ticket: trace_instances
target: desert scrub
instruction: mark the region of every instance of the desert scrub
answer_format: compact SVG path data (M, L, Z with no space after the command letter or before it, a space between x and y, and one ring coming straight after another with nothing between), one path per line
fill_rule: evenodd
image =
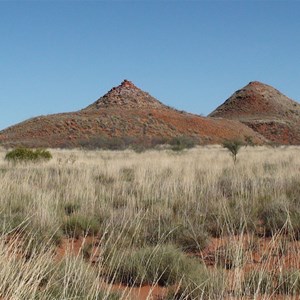
M262 231L264 236L272 236L278 233L289 234L299 239L300 223L299 219L300 215L300 209L298 206L292 205L289 203L288 199L284 198L278 199L271 199L268 197L263 198L259 206L258 214L258 218L261 222Z
M197 141L195 138L186 136L181 136L177 137L174 137L174 138L170 140L171 150L176 151L181 151L185 149L189 149L194 147L197 145Z
M123 168L121 169L120 170L120 176L121 180L123 180L127 182L131 182L134 181L135 175L135 170L132 168Z
M217 249L215 253L215 262L218 267L221 267L227 269L242 267L245 262L245 254L242 245L235 241L233 243L233 241L217 248Z
M180 279L201 268L200 262L186 256L179 250L175 247L171 245L159 245L155 247L146 247L139 249L116 250L114 251L108 249L107 253L104 254L104 275L108 280L113 282L139 286L140 285L147 284L172 285L180 281Z
M185 252L196 252L201 250L208 244L209 238L208 234L205 229L203 225L197 220L192 224L184 224L174 221L174 216L163 215L158 218L150 215L150 217L144 219L141 226L142 234L142 240L144 240L146 244L150 245L165 244L172 243Z
M257 271L253 271L247 274L244 279L242 284L243 288L243 292L245 295L264 294L278 294L292 296L299 296L300 292L300 274L299 270L293 269L295 270L283 270L275 274L264 270Z
M73 237L77 238L81 236L92 235L96 235L100 230L100 225L101 225L99 221L96 217L90 217L82 215L78 213L75 213L65 217L62 227L64 234L68 236L69 237Z
M20 240L11 237L2 235L0 242L0 261L2 266L0 270L0 297L7 299L31 299L42 300L65 299L108 299L115 300L120 299L120 296L107 290L107 286L102 288L99 282L99 271L88 264L80 257L67 256L57 263L54 259L54 252L42 246L47 246L47 241L44 241L39 249L35 249L34 255L29 256L25 249L20 253Z
M51 153L47 150L42 149L38 149L34 150L26 148L18 148L8 152L5 157L6 160L12 162L26 162L30 161L34 162L39 161L47 161L51 159L52 157Z
M276 278L276 284L275 289L278 294L291 295L295 296L300 294L300 271L296 269L292 270L285 270L277 275Z
M264 270L257 270L246 274L244 279L242 283L242 293L245 295L271 294L274 290L274 279L272 275L268 272Z
M99 287L99 283L100 279L98 271L87 263L80 257L67 256L60 262L52 265L52 267L45 271L45 275L42 282L40 290L38 291L35 299L83 299L107 299L116 300L121 298L116 293L106 292Z
M16 202L13 202L2 208L3 209L0 213L0 217L1 221L0 226L0 230L1 234L8 234L17 236L20 242L19 246L22 251L26 252L26 256L29 256L33 253L42 248L47 249L53 248L55 246L59 245L62 237L62 233L59 227L61 227L53 221L53 223L47 224L43 224L40 219L35 217L30 211L32 207L30 202L25 202L23 205L20 200L18 206Z
M129 264L129 257L141 257L140 251L147 249L163 248L173 244L177 251L186 257L194 256L202 247L201 235L210 237L217 236L230 240L233 235L254 232L257 239L270 235L275 243L279 234L288 240L287 247L283 244L272 258L282 259L291 254L300 252L299 244L291 238L299 232L299 172L300 164L299 147L278 148L248 147L238 153L239 163L234 166L227 152L218 146L206 146L184 151L177 155L168 150L152 151L137 154L132 151L105 151L51 150L54 156L62 159L61 164L54 160L46 164L9 164L4 159L6 153L4 148L0 154L0 168L5 168L5 172L0 172L0 209L2 234L18 228L13 232L21 235L26 234L33 247L27 246L29 254L25 260L33 262L33 258L45 258L38 245L43 246L47 252L56 247L55 242L49 247L49 238L60 228L66 236L94 234L101 238L100 250L106 253L94 264L101 269L103 257L105 268L100 270L101 274L112 281L115 273L118 281L125 277L118 270L118 265L124 269L123 264ZM5 280L5 274L9 274L13 266L6 257L1 263L3 274L0 281L0 292L4 290L1 280L6 282L7 299L35 299L30 293L36 286L27 280L14 282L15 273L9 280ZM188 271L190 280L184 281L178 273L178 283L182 283L176 299L201 299L203 288L213 291L213 286L203 284L202 270L197 272L200 282ZM135 281L134 275L129 276L131 282L144 282L141 277L146 278L148 268L144 268ZM27 269L21 269L23 278L36 278L30 272L34 265ZM150 255L149 262L156 261L156 266L163 265L161 256ZM240 255L235 251L225 250L234 263ZM236 276L232 294L239 293L234 288L241 285L243 278ZM217 273L228 270L212 264L208 270ZM205 298L216 299L224 299L228 294L228 285L226 293L218 297L211 293ZM74 164L65 161L73 152L77 159ZM244 263L228 272L238 274L244 267ZM290 261L291 268L298 268L297 256ZM264 267L272 253L256 267ZM66 272L65 281L71 280L72 273ZM286 254L286 248L291 247L290 238L293 242L293 249ZM91 249L86 248L86 256L93 255ZM273 268L278 268L281 263L269 266L274 274ZM245 258L251 257L252 253L246 249ZM136 268L132 259L132 265L125 270L132 270ZM95 218L97 225L91 226L90 220ZM82 215L85 221L73 220ZM159 275L164 272L160 270L155 277L158 281ZM198 260L194 264L204 268ZM275 165L271 169L264 164ZM95 231L89 231L89 227L95 227ZM135 171L120 171L128 168ZM293 164L287 164L291 157ZM272 285L274 295L276 285ZM213 283L214 277L207 282Z
M255 207L249 203L241 199L237 199L237 198L229 200L224 198L217 203L212 203L206 207L206 211L203 222L204 226L204 230L212 237L220 237L226 235L232 235L244 233L250 233L255 231L257 219Z
M219 270L210 270L206 268L199 264L192 272L182 278L179 283L175 288L171 288L168 293L166 300L184 300L207 299L224 299L226 294L226 286L225 277L223 272Z

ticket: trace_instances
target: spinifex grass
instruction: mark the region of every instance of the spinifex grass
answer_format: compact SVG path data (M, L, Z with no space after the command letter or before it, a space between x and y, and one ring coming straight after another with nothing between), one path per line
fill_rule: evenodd
M261 294L265 294L265 298L280 294L296 296L298 292L298 274L294 270L300 267L296 253L300 250L298 239L300 235L300 164L299 147L269 148L265 147L241 148L237 162L234 166L226 150L219 146L209 146L178 152L167 150L138 153L128 150L121 152L104 151L50 150L54 158L48 162L11 165L4 160L5 150L0 151L0 195L1 263L4 267L1 280L1 296L10 299L59 299L70 297L82 299L108 299L114 297L125 298L125 294L116 296L109 282L119 282L133 286L144 284L157 284L166 285L171 289L167 299L218 299L230 296L239 298ZM57 259L57 250L62 240L83 237L94 238L99 242L84 246L77 256ZM209 252L210 247L223 239L227 241L215 248L214 254ZM18 239L18 248L4 241ZM98 248L97 259L93 259L94 247ZM272 250L260 244L264 240ZM244 241L245 236L248 240L246 248ZM107 279L106 285L99 284Z

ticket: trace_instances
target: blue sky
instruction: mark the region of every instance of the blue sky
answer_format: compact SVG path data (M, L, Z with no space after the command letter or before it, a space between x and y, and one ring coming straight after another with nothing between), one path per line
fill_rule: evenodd
M38 115L78 110L90 104L124 79L131 80L139 87L165 103L176 108L199 114L206 115L219 105L235 91L251 81L258 80L273 86L295 100L300 101L300 1L222 1L0 1L0 129Z

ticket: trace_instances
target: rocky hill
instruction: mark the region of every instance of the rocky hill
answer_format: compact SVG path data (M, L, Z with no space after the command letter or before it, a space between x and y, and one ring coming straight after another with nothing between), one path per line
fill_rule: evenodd
M102 137L114 138L121 137L128 137L142 140L160 138L166 139L177 136L189 136L197 138L203 144L219 143L226 139L244 139L250 136L256 143L262 143L265 138L248 127L235 120L208 118L176 110L163 104L147 93L138 88L130 81L124 80L120 85L112 89L106 94L90 105L80 111L35 117L8 128L0 132L0 143L7 146L50 147L76 147Z
M256 81L254 81L237 91L208 116L213 117L224 118L239 121L248 126L271 141L280 144L300 144L300 104L284 95L273 87Z

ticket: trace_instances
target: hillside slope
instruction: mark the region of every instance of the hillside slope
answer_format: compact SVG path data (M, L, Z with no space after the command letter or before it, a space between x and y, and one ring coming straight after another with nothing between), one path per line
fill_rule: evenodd
M109 92L87 107L77 112L63 113L36 117L10 127L0 132L0 142L5 145L10 146L49 147L76 147L99 137L133 137L138 139L167 138L184 135L197 137L202 144L220 143L225 139L243 139L250 136L256 143L260 143L265 139L248 127L237 121L211 118L207 118L170 108L137 87L129 81L125 80L119 86L112 88Z
M224 118L239 121L248 126L262 135L270 141L280 144L300 144L300 104L284 95L273 87L256 81L254 81L237 91L208 116L211 117Z

